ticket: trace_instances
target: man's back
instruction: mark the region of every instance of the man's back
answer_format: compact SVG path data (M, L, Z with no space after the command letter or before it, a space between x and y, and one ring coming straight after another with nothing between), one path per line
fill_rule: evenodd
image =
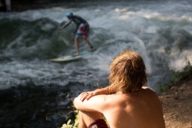
M164 120L163 117L161 104L158 98L154 92L149 89L143 89L135 93L127 94L119 93L111 95L106 96L106 102L108 102L109 106L103 113L106 118L108 125L109 123L110 128L165 128Z
M85 92L76 97L74 101L74 106L81 111L81 122L81 128L92 126L100 127L100 121L104 116L110 128L165 128L161 103L157 95L151 90L147 88L142 87L147 84L147 76L145 70L145 65L143 60L141 56L136 52L128 50L124 51L115 57L110 65L109 84L106 88L101 89L90 92ZM105 128L107 127L105 124Z

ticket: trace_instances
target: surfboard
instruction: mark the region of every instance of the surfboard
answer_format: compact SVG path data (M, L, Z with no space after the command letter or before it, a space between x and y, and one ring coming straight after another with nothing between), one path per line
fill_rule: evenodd
M79 56L65 55L67 56L63 56L56 58L50 59L50 61L55 62L59 62L57 63L61 62L65 62L76 61L82 59L82 58L83 57Z

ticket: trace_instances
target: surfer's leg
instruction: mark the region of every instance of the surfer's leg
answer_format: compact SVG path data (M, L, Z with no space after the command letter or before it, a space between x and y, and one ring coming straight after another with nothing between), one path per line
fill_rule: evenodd
M93 50L94 49L90 41L86 38L84 38L85 41L88 45L91 50Z
M91 43L88 38L89 36L89 25L87 24L82 24L81 29L81 33L84 40L88 45L91 50L93 51L94 49Z
M77 55L79 55L79 42L80 44L79 40L79 36L75 36L74 43L75 41L75 46L77 51Z

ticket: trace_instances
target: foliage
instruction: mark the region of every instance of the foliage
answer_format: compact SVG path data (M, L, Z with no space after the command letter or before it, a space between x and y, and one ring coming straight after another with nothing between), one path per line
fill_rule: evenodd
M191 76L192 72L192 65L188 64L182 71L175 72L174 70L172 73L173 74L170 81L170 82L165 85L160 85L160 92L163 92L170 88L173 84L174 85L180 81L186 80L187 79L191 77L192 75Z
M64 123L61 128L78 128L78 115L76 115L76 117L74 121L73 122L70 118L65 125Z

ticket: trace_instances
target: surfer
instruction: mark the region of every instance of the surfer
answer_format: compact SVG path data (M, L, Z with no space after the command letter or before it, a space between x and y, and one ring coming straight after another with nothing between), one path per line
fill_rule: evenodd
M64 24L62 28L64 29L65 28L70 24L73 22L76 24L76 28L75 33L74 42L76 47L77 53L78 56L79 54L79 50L80 38L81 36L88 45L92 52L94 49L88 38L89 34L89 25L87 21L81 17L73 14L74 13L69 13L66 15L69 20L69 21Z

